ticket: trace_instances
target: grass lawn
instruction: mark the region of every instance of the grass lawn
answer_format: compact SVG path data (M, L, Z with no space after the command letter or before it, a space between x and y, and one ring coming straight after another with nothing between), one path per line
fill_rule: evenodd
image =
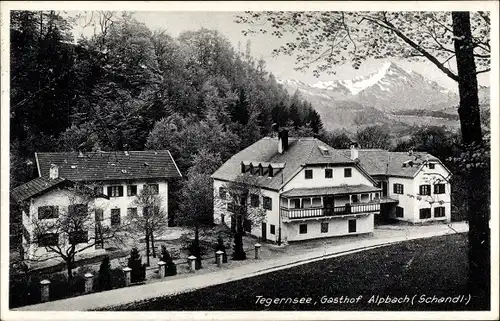
M466 234L455 235L410 241L394 245L312 263L251 278L227 283L169 297L163 297L115 308L115 310L171 310L175 311L206 310L339 310L468 310L489 309L488 304L473 299L466 305L469 295L466 287L467 265L467 241ZM422 298L432 300L434 295L438 297L456 297L463 294L462 303L417 303ZM285 299L279 304L266 304L266 298L305 298L303 303L287 303ZM401 298L402 303L370 303L370 298L378 302L377 296L384 298ZM406 294L410 300L416 295L414 302L403 302ZM257 296L262 296L264 303L257 303ZM344 303L347 296L352 303ZM307 304L307 298L311 298Z

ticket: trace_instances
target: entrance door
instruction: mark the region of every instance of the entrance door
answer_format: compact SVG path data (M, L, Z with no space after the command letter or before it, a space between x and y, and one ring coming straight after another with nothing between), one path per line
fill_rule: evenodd
M266 241L267 239L267 224L263 222L262 225L262 241Z

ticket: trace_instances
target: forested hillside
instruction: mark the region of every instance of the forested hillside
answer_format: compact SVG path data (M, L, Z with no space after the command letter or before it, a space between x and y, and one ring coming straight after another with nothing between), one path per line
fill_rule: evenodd
M19 11L11 13L11 128L11 186L17 186L36 175L36 165L32 162L36 151L67 151L169 149L176 160L182 173L186 174L196 161L195 156L201 152L222 162L241 149L270 133L272 123L276 122L283 126L290 126L291 135L313 135L322 129L321 117L298 95L289 95L266 70L265 62L250 57L250 42L243 51L236 50L222 34L212 30L185 31L175 38L170 36L167 31L151 30L128 14L102 14L93 18L98 30L92 37L83 37L73 44L72 21L56 12L33 12Z

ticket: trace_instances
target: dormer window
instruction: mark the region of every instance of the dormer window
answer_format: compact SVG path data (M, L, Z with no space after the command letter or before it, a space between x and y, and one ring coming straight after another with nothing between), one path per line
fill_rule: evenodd
M269 177L273 177L274 175L273 167L270 165L268 167L268 171Z
M330 157L331 155L330 156L330 151L324 146L318 146L319 150L321 151L322 155L326 157Z

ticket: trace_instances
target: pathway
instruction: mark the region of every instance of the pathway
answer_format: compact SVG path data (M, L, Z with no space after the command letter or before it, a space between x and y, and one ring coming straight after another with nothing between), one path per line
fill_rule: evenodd
M294 244L281 248L285 255L276 255L274 259L272 253L274 247L278 250L276 246L266 245L267 255L261 260L249 259L243 264L235 266L226 265L214 272L193 274L178 278L170 278L163 281L137 286L90 294L62 300L54 301L18 308L17 311L84 311L122 305L162 296L173 295L227 282L243 279L324 259L347 254L409 240L464 232L468 232L468 224L460 222L460 223L420 226L401 226L397 228L378 226L371 237L350 237L348 242L345 238L313 241Z

